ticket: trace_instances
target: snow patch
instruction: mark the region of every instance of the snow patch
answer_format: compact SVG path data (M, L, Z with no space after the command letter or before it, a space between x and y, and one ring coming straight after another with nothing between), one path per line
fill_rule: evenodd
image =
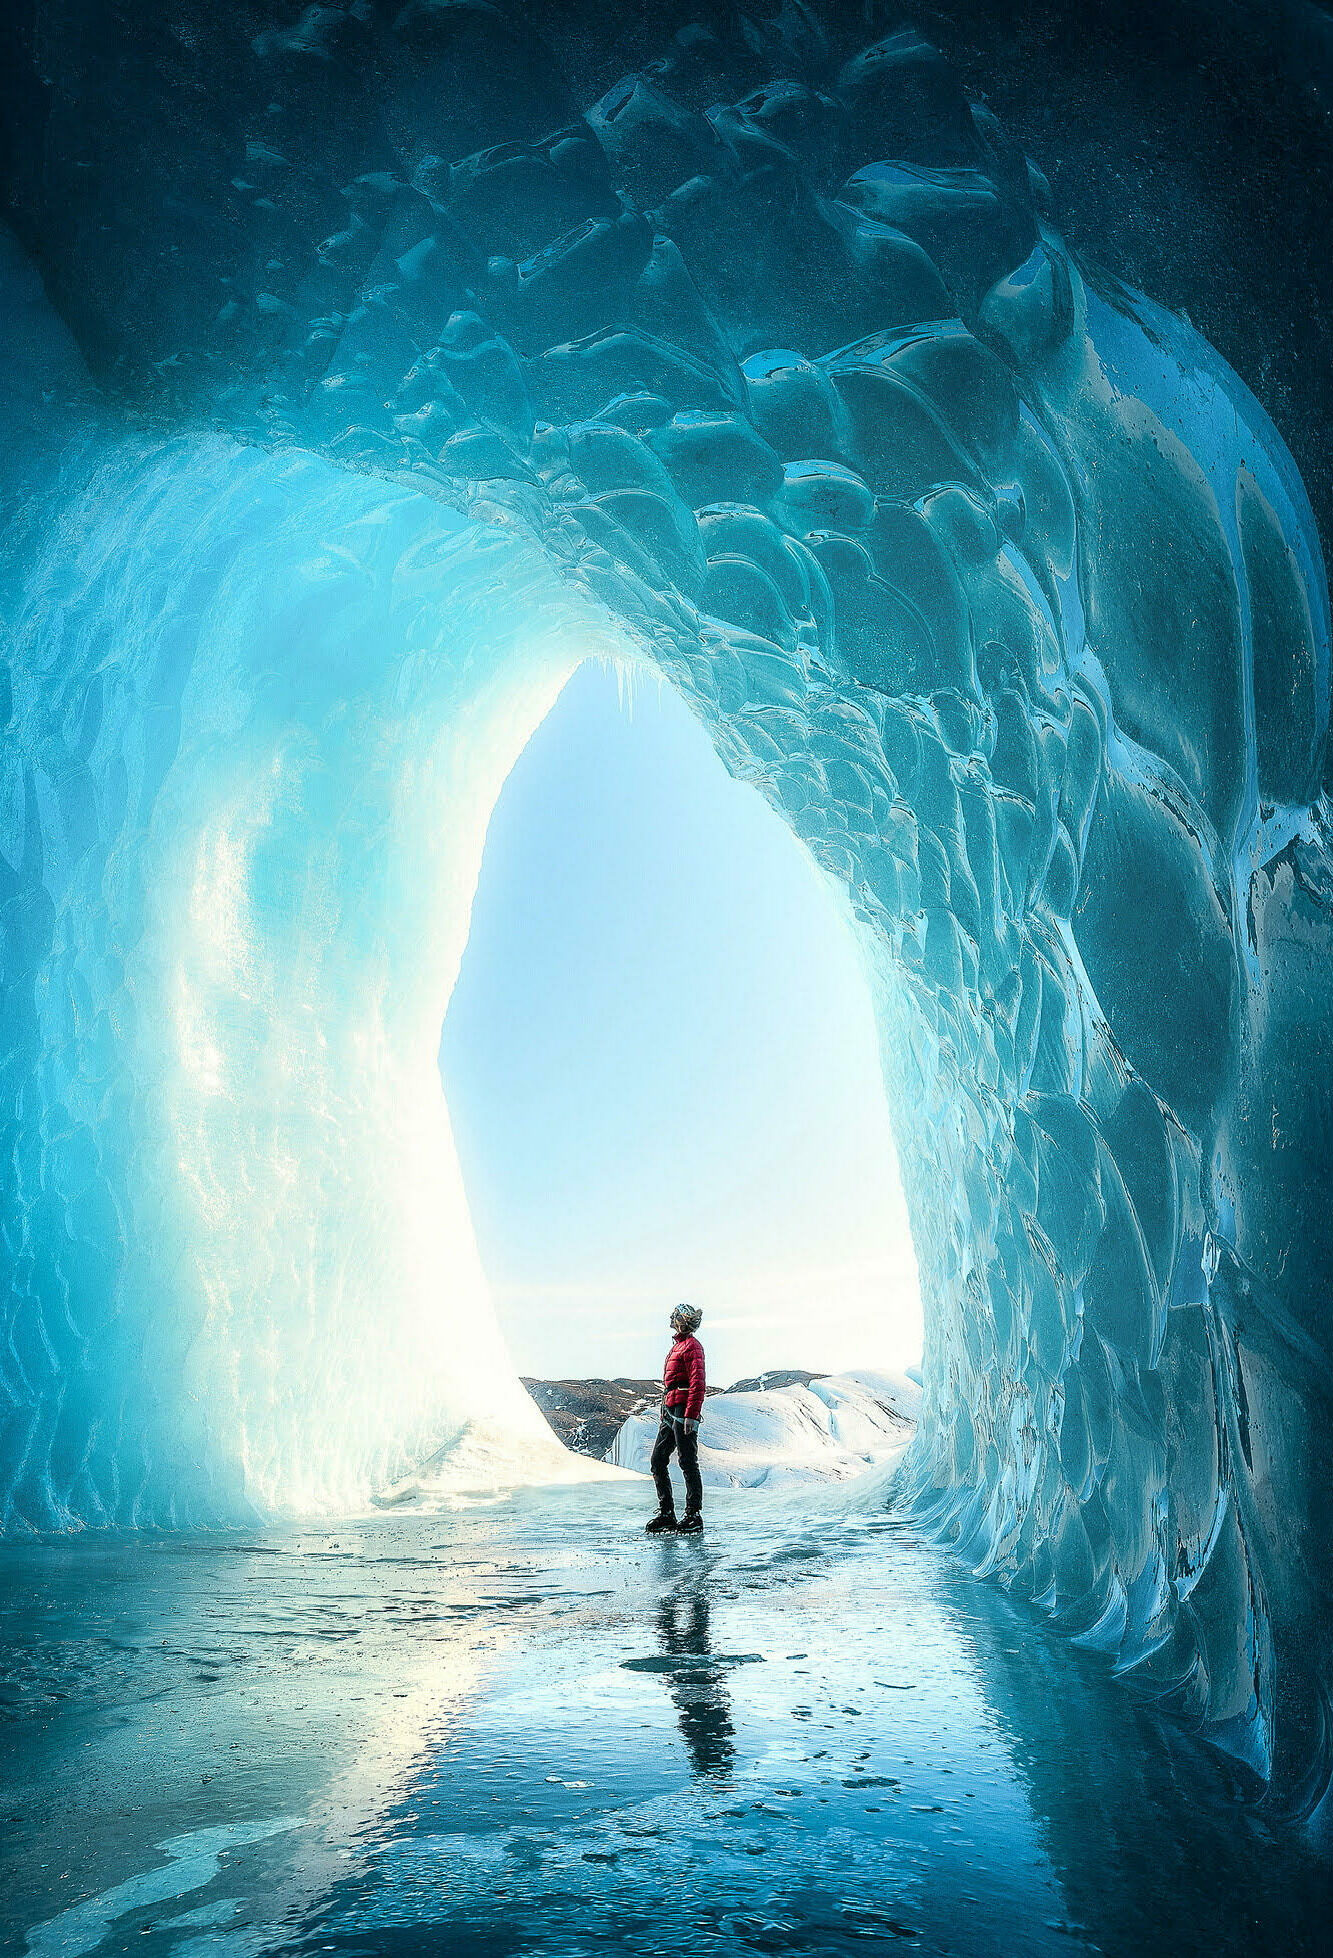
M624 1479L623 1471L609 1461L601 1462L569 1450L554 1435L516 1436L512 1428L497 1422L473 1422L416 1469L379 1491L373 1499L376 1507L453 1508L506 1497L519 1488L560 1485Z

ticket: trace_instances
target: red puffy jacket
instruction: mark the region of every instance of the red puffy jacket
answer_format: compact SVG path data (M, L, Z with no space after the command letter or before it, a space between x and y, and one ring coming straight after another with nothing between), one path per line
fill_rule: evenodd
M705 1398L705 1358L702 1346L692 1334L675 1336L665 1362L663 1378L663 1401L666 1408L679 1417L697 1421L701 1415Z

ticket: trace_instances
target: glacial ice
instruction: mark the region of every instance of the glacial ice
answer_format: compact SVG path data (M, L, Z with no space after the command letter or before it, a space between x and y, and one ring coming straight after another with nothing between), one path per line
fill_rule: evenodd
M14 210L54 305L10 249L5 444L9 716L3 808L6 1327L1 1502L9 1528L201 1521L256 1509L354 1506L452 1437L499 1423L521 1455L538 1434L487 1311L433 1062L490 807L513 757L578 658L651 660L691 701L729 767L769 796L847 897L871 972L927 1314L924 1413L900 1491L947 1539L1300 1802L1327 1781L1328 1138L1333 1042L1333 860L1324 788L1330 624L1319 542L1297 473L1258 403L1188 325L1072 262L1040 176L910 29L858 52L800 10L719 16L580 110L521 7L311 7L253 34L226 8L105 65L76 4L46 22L41 72L9 79L42 103Z
M440 1026L464 944L488 812L513 761L579 660L619 636L517 533L473 524L409 486L215 438L134 439L82 430L25 513L31 544L14 610L16 665L3 846L9 882L6 1035L25 1084L11 1204L13 1353L6 1466L11 1519L44 1528L103 1521L184 1523L239 1511L360 1506L466 1426L506 1430L530 1468L565 1462L509 1365L485 1291L435 1066Z

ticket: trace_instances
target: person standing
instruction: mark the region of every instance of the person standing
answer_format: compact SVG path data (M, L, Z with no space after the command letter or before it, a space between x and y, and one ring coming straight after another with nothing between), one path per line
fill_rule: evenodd
M664 1365L661 1422L650 1463L659 1503L658 1513L645 1525L646 1533L694 1534L702 1530L702 1486L698 1463L698 1432L705 1399L705 1355L695 1334L703 1316L701 1310L681 1303L671 1315L672 1344ZM678 1454L686 1492L686 1513L677 1523L668 1463L673 1452Z

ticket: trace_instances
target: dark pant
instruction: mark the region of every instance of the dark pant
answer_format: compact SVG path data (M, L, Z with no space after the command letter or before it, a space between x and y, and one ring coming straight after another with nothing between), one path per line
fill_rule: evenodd
M677 1452L686 1490L687 1511L697 1511L702 1508L702 1487L697 1456L698 1442L697 1431L687 1432L682 1421L674 1421L664 1413L650 1461L650 1465L661 1509L674 1509L674 1502L668 1466L672 1451Z

